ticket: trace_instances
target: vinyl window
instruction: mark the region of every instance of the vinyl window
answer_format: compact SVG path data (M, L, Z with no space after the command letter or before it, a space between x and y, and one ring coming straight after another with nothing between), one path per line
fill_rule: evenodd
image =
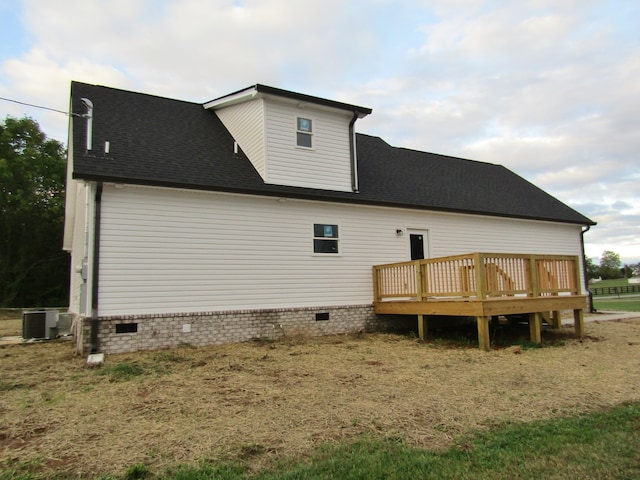
M297 117L296 128L296 145L299 147L311 149L313 148L313 120L309 118Z
M314 253L323 254L339 254L339 232L338 225L334 224L314 224L314 236L313 241Z

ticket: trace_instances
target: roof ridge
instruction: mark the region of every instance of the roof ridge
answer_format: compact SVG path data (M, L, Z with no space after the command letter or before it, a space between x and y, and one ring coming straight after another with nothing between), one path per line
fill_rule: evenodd
M202 102L179 99L177 98L148 93L125 89L124 88L112 87L103 85L84 82L73 80L71 82L72 89L74 85L86 86L96 88L100 88L113 91L154 98L164 100L182 103L202 106L204 104Z

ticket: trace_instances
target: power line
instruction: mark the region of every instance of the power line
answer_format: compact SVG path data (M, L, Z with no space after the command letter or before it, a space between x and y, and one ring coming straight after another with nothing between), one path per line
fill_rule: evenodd
M69 116L82 117L85 115L76 113L71 113L64 111L48 107L33 104L16 100L11 99L2 97L0 99L5 101L23 105L32 107L51 111L63 114Z

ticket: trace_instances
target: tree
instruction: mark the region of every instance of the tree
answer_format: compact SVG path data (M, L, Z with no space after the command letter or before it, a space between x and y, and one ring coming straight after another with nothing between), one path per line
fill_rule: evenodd
M612 251L604 251L601 258L600 263L600 274L603 279L613 279L620 278L622 275L620 268L621 266L621 262L620 255Z
M593 279L600 277L599 266L595 264L592 258L587 257L585 265L587 277L589 280Z
M60 142L47 138L35 121L27 117L19 119L8 116L0 127L0 306L9 307L55 306L64 305L68 302L69 257L62 249L62 243L64 216L65 150Z

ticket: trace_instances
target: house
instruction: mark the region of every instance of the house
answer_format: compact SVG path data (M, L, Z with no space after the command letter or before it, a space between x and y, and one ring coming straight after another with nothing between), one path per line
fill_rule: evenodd
M355 122L371 113L371 109L258 84L202 104L75 82L71 86L71 103L64 247L72 256L70 310L76 317L78 351L111 353L171 347L182 344L203 345L298 334L321 335L377 328L387 320L373 311L372 267L378 264L482 251L582 256L582 233L594 222L502 166L395 147L378 137L355 133Z

